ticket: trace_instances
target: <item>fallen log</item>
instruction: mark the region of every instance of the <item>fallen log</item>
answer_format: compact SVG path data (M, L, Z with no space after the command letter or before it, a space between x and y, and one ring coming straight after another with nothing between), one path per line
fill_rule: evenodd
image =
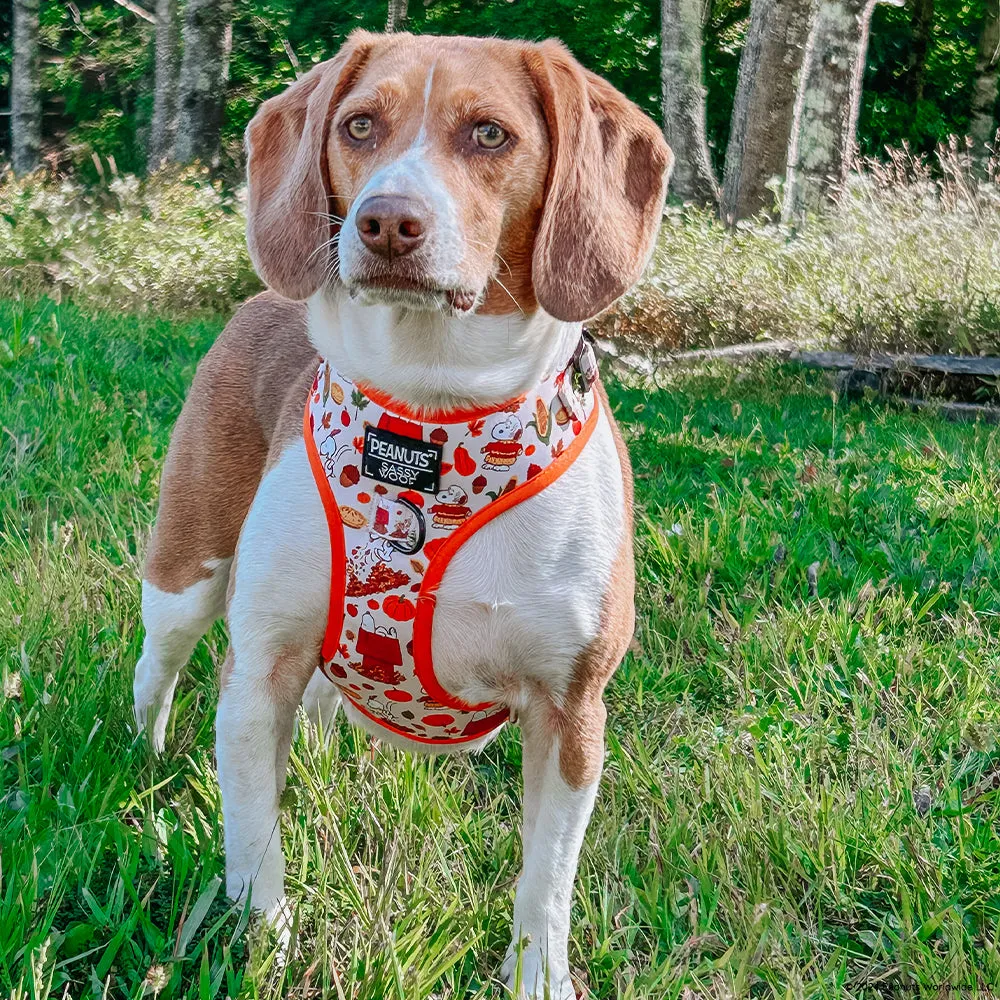
M787 360L811 367L838 370L861 370L877 372L888 371L988 377L1000 376L1000 358L953 355L903 354L898 355L882 354L868 356L844 352L791 350Z
M843 352L798 350L790 341L765 341L672 353L659 351L653 356L627 352L607 338L594 338L600 354L631 373L653 379L660 368L718 360L735 363L761 356L772 356L805 366L842 372L851 384L839 384L838 388L849 392L867 388L877 391L887 403L892 401L916 411L931 410L949 421L968 422L979 420L989 424L1000 424L1000 406L990 404L920 398L887 392L882 376L887 373L985 377L1000 376L1000 358L956 355L886 354L867 356Z
M1000 407L984 404L944 401L899 397L884 397L888 400L895 399L917 412L925 410L932 410L936 415L953 422L974 422L978 420L988 424L1000 424Z

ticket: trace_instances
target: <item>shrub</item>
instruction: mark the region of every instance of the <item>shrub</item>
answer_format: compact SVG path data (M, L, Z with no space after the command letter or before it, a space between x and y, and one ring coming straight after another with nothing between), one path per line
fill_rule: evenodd
M775 338L861 350L928 350L1000 353L1000 188L996 173L976 181L964 152L955 144L939 151L935 165L900 150L886 163L867 162L843 192L836 208L797 231L761 218L727 230L712 214L689 207L670 207L650 266L641 284L593 325L599 334L616 336L634 347L678 349ZM113 175L108 182L90 187L39 179L0 181L0 294L68 294L86 306L183 316L228 311L260 287L245 250L243 188L233 193L200 171L161 172L144 181Z
M612 310L593 325L599 333L620 338L636 346L672 349L743 342L768 338L860 350L917 350L1000 353L1000 189L994 169L985 180L976 180L964 152L954 144L939 151L933 174L929 162L898 150L884 165L870 162L852 179L833 211L810 221L799 233L760 217L729 231L710 213L689 207L669 209L654 255L643 281Z
M133 176L113 176L108 183L86 187L68 181L43 183L37 177L0 183L0 294L68 294L86 306L177 314L230 311L234 304L260 288L247 256L244 235L244 211L240 194L231 194L201 170L156 173L144 182Z

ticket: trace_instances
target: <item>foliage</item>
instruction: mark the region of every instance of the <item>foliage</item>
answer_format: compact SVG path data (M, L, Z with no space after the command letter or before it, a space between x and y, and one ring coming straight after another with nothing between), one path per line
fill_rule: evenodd
M135 172L145 165L144 147L152 103L150 87L152 68L152 26L113 3L62 4L42 1L40 8L40 28L43 57L44 137L50 139L50 162L77 168L87 180L97 178L91 155L113 157L123 172Z
M152 26L112 0L82 0L69 4L42 0L44 135L50 164L96 180L92 157L114 158L123 173L142 170L152 105ZM916 151L928 152L951 134L964 134L968 121L977 39L987 0L936 0L923 97L915 102L907 89L913 31L910 10L881 4L875 13L859 137L863 151L871 155L907 140ZM659 0L426 0L409 4L409 28L419 32L479 34L530 38L561 37L588 67L604 75L650 113L659 117ZM335 52L348 32L357 26L379 31L385 25L386 0L359 0L350 4L326 4L308 0L237 0L234 7L233 47L223 140L225 170L234 177L241 169L243 129L259 103L294 80L296 63L302 71ZM714 0L706 5L705 52L709 137L717 169L721 172L750 0ZM0 103L8 103L10 10L0 7Z
M192 169L181 172L162 171L141 182L136 176L113 177L103 185L80 185L67 180L44 183L8 178L0 186L0 287L8 292L71 291L77 301L97 307L122 307L146 311L184 313L226 310L259 288L245 249L243 209L239 194L228 193L218 181L211 180L204 171Z
M917 151L928 152L954 135L967 135L978 42L988 0L934 0L934 15L921 94L915 93L909 79L913 69L910 56L912 6L879 5L875 8L859 129L859 144L864 155L881 155L884 148L898 146L903 138Z
M964 153L953 146L939 150L934 175L927 160L896 151L887 164L870 162L865 173L855 175L836 208L798 231L762 220L750 220L730 232L710 213L688 208L670 210L645 279L609 314L596 323L598 331L620 337L640 347L676 348L744 342L767 337L863 350L921 350L1000 354L1000 183L978 182L971 176Z
M609 689L609 736L605 775L582 858L570 952L578 981L595 999L654 1000L678 995L854 998L1000 981L996 944L1000 798L996 790L1000 688L1000 507L1000 430L949 424L864 403L842 406L819 379L767 368L668 374L662 388L610 386L638 473L639 639ZM200 644L178 690L165 756L154 760L131 729L131 673L141 645L138 577L168 435L197 361L220 328L216 321L178 324L59 305L0 302L0 609L0 850L2 857L0 993L16 998L115 996L336 996L368 1000L487 997L508 940L513 884L519 870L519 740L510 730L478 757L426 761L376 747L340 718L326 746L308 727L295 738L282 827L300 946L285 972L276 965L264 933L243 934L243 913L223 901L219 792L212 756L214 703L226 636L220 626Z

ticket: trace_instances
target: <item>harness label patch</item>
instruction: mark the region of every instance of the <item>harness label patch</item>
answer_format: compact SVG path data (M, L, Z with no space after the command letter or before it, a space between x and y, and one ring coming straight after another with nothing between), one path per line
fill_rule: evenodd
M365 476L388 484L431 494L438 493L442 458L442 445L427 443L382 428L368 426L365 430L362 463L362 471Z

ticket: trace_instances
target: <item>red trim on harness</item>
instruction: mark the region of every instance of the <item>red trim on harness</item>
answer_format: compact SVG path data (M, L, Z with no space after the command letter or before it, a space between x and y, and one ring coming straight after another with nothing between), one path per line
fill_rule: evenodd
M368 711L346 692L341 689L343 694L354 708L367 718L385 729L406 740L431 745L446 745L470 742L481 739L507 721L509 717L509 711L503 711L482 721L491 723L480 731L476 731L468 735L458 735L441 738L424 737L416 734L399 730L388 721L377 716Z
M310 419L310 409L307 401L304 413L303 430L308 459L324 507L330 535L331 547L331 581L328 620L321 651L324 663L331 658L339 643L342 631L345 611L346 569L345 543L341 515L320 457L317 451Z
M490 416L511 407L518 406L526 399L524 394L499 405L492 404L481 407L448 410L442 409L414 409L403 402L395 399L390 395L361 382L355 382L356 386L365 396L391 414L405 420L430 423L456 424Z

